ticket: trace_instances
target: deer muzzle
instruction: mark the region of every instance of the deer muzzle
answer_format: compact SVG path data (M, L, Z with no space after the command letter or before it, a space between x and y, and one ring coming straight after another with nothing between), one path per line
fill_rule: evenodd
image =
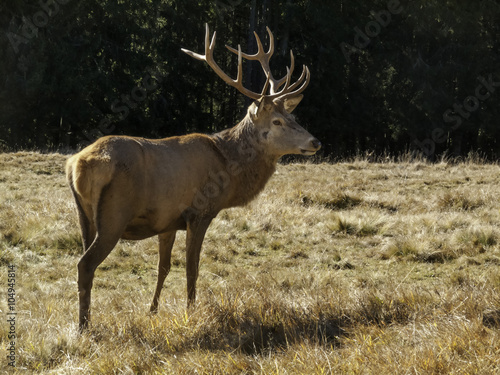
M314 155L321 147L321 143L318 139L313 137L309 140L307 148L303 148L301 149L301 153L304 155Z

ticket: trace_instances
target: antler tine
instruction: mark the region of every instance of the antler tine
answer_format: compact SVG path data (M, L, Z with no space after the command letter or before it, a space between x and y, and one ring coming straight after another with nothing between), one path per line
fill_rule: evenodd
M273 34L268 26L266 26L266 29L268 33L269 37L269 44L270 44L269 48L268 53L270 57L273 55L274 51L274 38Z
M215 47L216 37L216 32L212 35L212 39L210 42L210 35L208 23L206 24L205 47L205 55L198 54L186 49L180 49L184 52L192 57L206 62L218 76L231 86L234 87L243 94L253 99L259 99L262 95L254 92L245 88L242 83L242 53L240 47L238 54L238 73L236 81L230 77L218 66L213 57L213 52Z
M262 91L261 96L263 97L265 96L270 83L270 74L267 74L266 77L266 81Z
M241 47L242 46L238 45L238 66L237 77L236 81L239 83L242 83L242 78L243 74L242 69L242 54Z
M259 61L263 70L265 74L269 79L270 83L270 89L271 95L275 94L277 89L282 86L286 79L286 76L279 80L276 80L272 75L269 63L271 58L274 53L274 37L269 27L265 27L269 35L269 48L267 52L264 51L263 45L258 34L254 30L254 34L257 44L257 51L255 54L251 54L243 53L242 56L248 60ZM230 51L236 54L239 52L226 44L226 48Z
M269 96L273 98L284 94L289 91L289 87L291 79L291 73L290 68L286 67L287 71L287 73L285 77L282 78L285 79L285 84L282 89L278 92L274 92L270 95ZM281 83L278 87L282 85L284 83Z
M271 32L270 37L270 48L268 52L264 51L263 45L257 33L254 30L254 35L256 39L258 49L257 53L253 54L242 53L243 58L248 60L261 61L263 60L269 62L270 58L274 52L274 40ZM226 48L233 53L238 54L238 50L227 45L226 44ZM270 32L269 28L266 29Z
M293 72L295 67L295 62L293 52L294 51L290 50L290 56L291 60L290 69L290 75L294 73ZM278 88L280 87L286 82L288 73L287 75L286 75L276 82L276 87Z
M294 94L293 92L303 81L306 75L306 73L304 69L301 76L296 82L290 86L291 76L293 74L295 67L295 58L292 50L290 50L290 68L287 68L287 74L279 79L275 79L272 74L270 68L270 59L274 53L275 44L274 43L274 37L269 27L265 27L269 35L269 48L267 52L264 51L264 48L260 38L256 32L254 33L257 44L257 52L253 54L242 53L242 57L248 60L259 61L266 76L266 85L262 93L263 97L265 95L268 85L268 80L270 85L270 94L266 97L275 98L284 95L290 92ZM237 55L240 51L227 45L226 48ZM301 87L301 91L306 88Z
M205 55L213 55L213 51L215 46L216 38L216 31L214 31L211 41L209 39L209 31L208 24L206 24L205 46Z
M307 73L306 72L306 67L307 66L303 65L303 69L301 75L297 81L290 86L289 85L288 91L292 91L296 89L303 81Z
M257 33L254 32L257 44L258 50L254 55L243 53L239 44L237 50L226 45L229 50L238 55L238 69L236 81L222 71L213 58L213 53L216 41L216 32L214 32L211 41L208 23L206 24L205 45L205 55L201 55L186 49L182 49L182 51L194 58L207 62L214 72L227 83L245 95L253 99L258 99L264 97L271 99L283 99L300 94L307 86L310 80L310 74L309 70L305 65L299 79L291 85L291 77L295 67L295 59L292 51L290 51L290 57L291 61L290 68L287 67L287 74L277 81L273 76L270 69L269 62L274 52L274 37L269 27L266 27L269 37L269 48L267 52L265 51L262 43ZM266 76L266 81L262 93L259 94L245 88L242 82L243 78L242 59L259 61ZM269 88L270 94L265 94Z
M282 100L286 99L293 96L296 96L302 93L308 85L310 81L310 72L308 67L304 65L303 73L302 74L298 81L293 84L293 85L289 87L288 92L287 92L282 95L278 95L279 99ZM299 88L294 91L291 90L294 90L304 79L304 75L306 78L305 80Z
M202 55L186 49L182 48L181 49L183 52L196 59L203 61L207 61L206 57L209 52L209 50L212 45L212 43L215 44L215 43L216 32L214 32L211 43L209 43L210 39L209 38L209 27L207 22L205 25L206 26L205 43L205 55Z

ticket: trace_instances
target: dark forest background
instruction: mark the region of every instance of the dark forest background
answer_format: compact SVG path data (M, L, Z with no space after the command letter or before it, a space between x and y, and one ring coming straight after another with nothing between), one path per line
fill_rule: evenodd
M212 133L234 125L244 116L249 101L221 80L205 64L182 53L181 47L203 53L205 22L217 33L216 62L234 77L237 65L236 56L223 47L241 44L243 51L254 53L256 47L252 32L256 30L267 46L266 24L274 32L276 49L271 65L275 77L284 74L289 63L289 50L293 49L297 61L296 79L303 63L310 67L312 79L297 113L300 122L323 142L323 155L337 157L368 153L393 155L416 151L433 158L444 153L461 157L473 151L492 159L500 158L500 1L494 0L400 0L322 0L314 1L222 0L218 1L154 0L17 0L0 3L0 150L35 149L47 150L76 149L105 134L123 134L148 137L164 137L195 132ZM258 88L263 79L259 66L249 65L244 68L247 87Z

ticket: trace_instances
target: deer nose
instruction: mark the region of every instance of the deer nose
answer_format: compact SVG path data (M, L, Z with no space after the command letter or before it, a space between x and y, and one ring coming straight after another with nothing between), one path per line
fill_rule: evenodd
M320 149L322 145L320 141L318 139L314 138L311 140L311 144L312 146L315 150L319 150Z

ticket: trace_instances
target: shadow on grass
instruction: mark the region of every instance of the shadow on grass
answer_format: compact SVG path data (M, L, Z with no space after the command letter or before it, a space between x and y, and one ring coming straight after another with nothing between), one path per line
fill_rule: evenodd
M284 349L292 345L304 342L309 342L336 347L340 347L340 339L347 335L345 329L347 325L346 320L332 318L327 319L304 321L294 324L268 324L260 322L250 321L246 321L240 322L237 335L230 340L224 340L224 346L218 349L233 349L238 350L247 355L257 355L266 352ZM214 343L211 337L207 337L200 345L201 349L214 350ZM227 332L221 332L221 336L228 338Z
M500 310L496 310L492 311L488 311L483 314L483 325L491 329L499 329L500 327Z

